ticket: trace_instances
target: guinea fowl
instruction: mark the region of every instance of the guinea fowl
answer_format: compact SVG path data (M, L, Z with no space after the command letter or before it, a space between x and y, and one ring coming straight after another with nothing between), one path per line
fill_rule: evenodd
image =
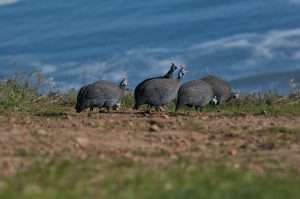
M208 104L213 101L214 94L213 91L212 86L204 81L200 80L194 80L183 84L179 89L178 94L178 98L175 110L176 113L180 107L183 106L194 107L198 114L199 114L199 108L202 112L203 107L204 107Z
M109 81L103 80L98 81L94 83L87 85L81 88L78 94L76 106L75 105L76 112L80 113L82 111L87 108L90 108L90 111L92 111L94 106L95 107L100 107L98 108L106 107L109 112L109 108L117 104L124 95L126 84L127 86L128 82L127 78L124 78L119 85Z
M214 96L216 96L218 103L218 104L229 101L232 98L239 98L239 92L232 92L230 85L224 80L216 76L209 75L201 79L211 85L214 93Z
M172 64L169 71L163 76L151 78L147 79L143 81L139 84L137 86L135 89L134 94L135 100L136 102L139 101L139 98L142 97L141 94L144 89L146 82L150 81L151 80L160 78L169 79L173 79L173 73L177 68L177 67L173 62ZM134 108L134 109L138 110L139 106L137 103L135 103Z
M154 79L147 81L140 92L138 99L136 101L136 105L139 106L145 104L151 105L150 106L150 111L152 106L156 106L157 107L162 106L167 110L164 106L165 105L169 103L176 97L178 90L180 86L180 82L184 74L188 72L187 69L182 66L178 74L178 78L176 80L170 79L166 79L162 78Z

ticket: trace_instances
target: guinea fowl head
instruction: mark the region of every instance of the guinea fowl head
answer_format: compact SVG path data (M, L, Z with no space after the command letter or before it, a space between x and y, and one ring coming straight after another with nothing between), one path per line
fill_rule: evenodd
M126 87L128 85L128 81L127 77L124 77L120 84L121 87Z
M187 68L182 65L181 64L181 68L178 74L178 80L179 80L188 72Z
M177 68L176 64L174 62L173 64L172 62L171 67L169 71L171 73L173 73Z
M170 69L164 77L164 78L173 79L173 73L177 68L178 67L174 64L176 63L172 63Z
M240 91L239 90L237 91L233 91L231 94L232 98L234 98L239 99L240 95Z

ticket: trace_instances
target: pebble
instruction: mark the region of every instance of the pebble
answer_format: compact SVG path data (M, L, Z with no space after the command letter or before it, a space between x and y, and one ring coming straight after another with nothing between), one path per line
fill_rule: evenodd
M93 126L97 125L95 123L90 121L89 123L88 121L88 125Z
M160 131L160 127L159 129L158 125L154 124L150 126L149 130L152 132L159 132Z
M163 115L160 117L166 118L164 119L169 119L169 116L167 115Z
M37 130L36 133L37 135L42 136L46 136L48 134L45 130L41 129L39 130Z
M81 137L77 137L76 140L80 146L85 147L89 145L90 141L88 138Z
M229 150L228 153L229 155L236 156L237 154L238 153L236 149L231 149L233 150Z

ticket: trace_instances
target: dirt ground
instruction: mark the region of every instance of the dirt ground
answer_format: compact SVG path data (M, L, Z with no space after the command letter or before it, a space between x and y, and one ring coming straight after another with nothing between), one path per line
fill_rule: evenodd
M201 118L192 112L190 116L180 115L155 114L151 115L144 114L139 111L127 110L126 112L116 111L109 113L97 113L95 110L91 117L87 117L87 112L78 114L71 110L66 114L58 115L41 113L40 115L25 113L16 113L11 116L0 116L0 170L3 175L13 175L19 171L25 170L36 161L46 162L65 157L80 159L95 159L108 160L116 158L126 158L151 164L167 164L180 158L186 158L207 161L224 161L234 167L245 167L262 174L266 169L275 168L291 168L300 170L300 116L274 116L262 115L258 116L246 115L237 115L226 113L202 113Z

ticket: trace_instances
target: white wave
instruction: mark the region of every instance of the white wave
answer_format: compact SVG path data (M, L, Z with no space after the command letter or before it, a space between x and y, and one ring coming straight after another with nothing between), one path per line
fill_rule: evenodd
M210 73L214 73L218 72L217 66L211 64L216 60L222 65L218 68L226 68L218 71L232 71L222 74L224 78L230 80L244 76L250 75L254 75L260 72L273 71L273 65L271 63L284 60L287 64L290 61L300 60L300 28L297 29L279 30L275 30L260 34L254 33L239 34L198 44L185 48L168 49L164 48L158 48L132 49L118 55L113 56L108 62L98 62L87 65L85 71L92 76L99 76L100 73L103 78L117 80L124 74L128 74L131 78L141 80L146 78L165 74L172 62L174 62L178 65L182 64L187 65L192 73L193 78ZM234 57L235 52L245 51L242 58ZM222 59L226 59L229 63L222 63ZM77 71L79 75L83 70L81 66L81 70ZM283 66L286 67L297 67L295 66ZM198 63L204 63L204 66ZM224 54L226 55L220 58ZM201 60L206 60L205 62Z
M296 51L298 52L294 52L292 56L294 58L292 59L299 60L300 60L300 51Z
M46 75L55 73L57 70L57 66L56 66L52 64L47 64L36 61L34 62L32 62L28 64L30 66L36 69L40 69L42 73L42 74Z
M0 6L9 5L10 4L14 4L18 2L18 0L0 0Z
M290 3L295 4L299 4L300 6L300 0L289 0Z
M281 62L281 67L293 69L297 67L293 62L300 59L299 50L300 52L300 28L295 29L281 30L272 31L262 34L241 34L206 42L190 47L189 52L190 57L201 60L201 58L213 57L208 60L214 63L213 59L218 59L218 57L224 58L230 64L224 64L228 71L232 71L231 75L223 76L229 80L239 78L244 75L254 75L260 72L264 69L264 72L273 71L274 62ZM235 57L233 55L238 52L246 52L243 58ZM182 55L188 58L183 51ZM187 58L185 61L190 62ZM225 53L225 57L221 56ZM225 73L225 70L221 71ZM285 63L284 67L282 64Z
M63 72L64 75L71 75L81 77L79 78L84 79L83 82L87 82L90 83L99 80L110 80L115 82L119 82L123 78L128 76L126 69L122 67L118 68L113 66L115 64L114 62L111 66L106 62L97 61L95 62L91 62L81 65L77 66L75 69L69 70Z
M156 70L156 74L163 73L169 63L173 60L183 64L191 64L191 71L204 74L198 74L198 76L212 72L213 74L217 71L216 66L211 64L218 60L219 64L223 65L226 69L221 71L233 71L229 74L222 74L227 80L238 78L244 75L255 75L261 68L265 67L264 72L273 70L272 63L278 61L284 61L288 64L289 61L300 60L300 28L295 29L281 30L275 30L260 34L252 33L239 34L194 45L186 48L168 49L159 48L149 49L142 49L130 50L130 53L126 53L126 54L130 60L138 59L143 60L153 67L148 68L150 74L153 74ZM243 58L235 57L233 56L238 52L243 52ZM204 65L199 65L197 62L204 64L202 60L206 60ZM165 57L162 61L158 57ZM223 64L221 59L226 59ZM289 66L294 68L297 66ZM191 74L196 76L195 73ZM145 76L140 76L141 78Z
M296 48L300 46L300 28L298 29L285 30L277 31L271 31L265 34L242 34L224 38L217 40L211 41L196 45L191 47L190 50L197 50L201 51L201 54L206 54L215 53L215 51L226 50L234 48L246 48L253 52L254 57L262 57L266 58L271 59L278 55L283 56L286 58L292 58L288 56L290 55L285 55L283 51L286 50Z

